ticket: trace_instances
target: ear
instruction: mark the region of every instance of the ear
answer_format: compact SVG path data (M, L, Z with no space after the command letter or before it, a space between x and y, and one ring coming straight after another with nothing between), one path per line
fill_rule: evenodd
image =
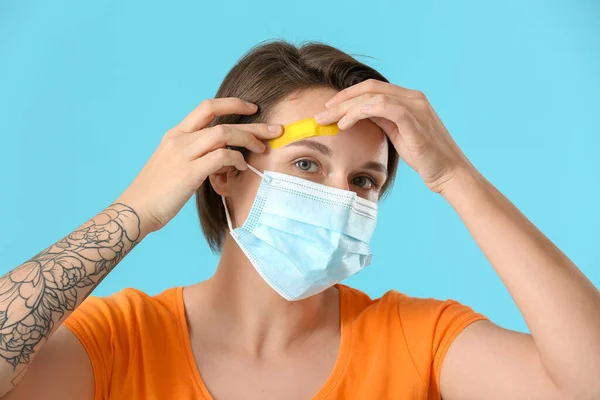
M225 197L230 197L232 190L232 186L236 178L237 170L233 167L225 167L218 171L213 174L209 175L209 180L213 188L216 192L218 194Z

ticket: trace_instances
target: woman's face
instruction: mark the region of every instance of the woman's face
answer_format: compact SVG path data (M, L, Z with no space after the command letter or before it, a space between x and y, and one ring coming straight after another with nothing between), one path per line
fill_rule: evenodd
M386 168L388 161L388 145L385 135L379 127L369 120L362 120L349 129L340 131L338 135L313 137L291 143L276 150L268 148L263 154L251 153L245 160L260 171L270 170L291 175L333 187L356 192L359 196L377 203L380 189L387 178ZM325 109L324 103L336 93L334 89L320 88L304 92L300 95L293 96L277 105L270 122L284 125L312 116ZM229 180L227 184L236 226L243 224L250 210L261 179L250 170L246 170L233 179Z

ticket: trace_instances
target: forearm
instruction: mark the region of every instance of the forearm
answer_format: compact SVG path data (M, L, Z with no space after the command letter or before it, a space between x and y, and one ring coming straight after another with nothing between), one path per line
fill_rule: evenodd
M547 372L559 388L565 392L577 394L580 389L597 387L597 375L600 370L600 293L575 265L546 237L505 197L476 171L459 173L442 194L457 212L481 249L504 283L522 314L532 334L542 362Z
M140 221L134 210L125 205L117 203L112 205L67 236L0 278L0 396L9 391L19 378L51 334L141 239Z

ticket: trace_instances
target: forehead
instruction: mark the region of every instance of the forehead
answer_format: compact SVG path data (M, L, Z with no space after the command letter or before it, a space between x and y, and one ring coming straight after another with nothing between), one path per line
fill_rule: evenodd
M310 117L324 110L325 108L324 103L338 92L330 88L315 88L294 93L282 101L277 104L274 108L269 122L285 125L295 121Z
M387 154L388 146L386 137L381 128L366 118L357 122L353 127L340 131L336 136L328 136L310 137L309 140L319 142L326 145L332 149L334 153L347 155L353 157L357 161L377 161L387 165ZM269 122L285 125L303 119L311 117L325 109L324 103L338 92L330 88L316 88L296 93L276 105L274 109Z

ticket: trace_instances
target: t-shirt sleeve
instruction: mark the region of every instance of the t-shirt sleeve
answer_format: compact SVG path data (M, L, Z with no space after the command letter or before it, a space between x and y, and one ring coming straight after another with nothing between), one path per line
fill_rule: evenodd
M115 362L115 354L125 354L127 345L128 307L128 302L126 290L104 298L92 296L83 301L63 323L78 338L88 355L93 369L95 388L95 399L104 399L108 398L110 382Z
M440 398L440 374L443 361L450 346L454 340L467 326L476 321L489 319L475 310L454 300L448 300L444 301L431 298L420 298L410 297L400 294L398 301L399 314L406 342L416 367L425 385L429 387L429 398Z

